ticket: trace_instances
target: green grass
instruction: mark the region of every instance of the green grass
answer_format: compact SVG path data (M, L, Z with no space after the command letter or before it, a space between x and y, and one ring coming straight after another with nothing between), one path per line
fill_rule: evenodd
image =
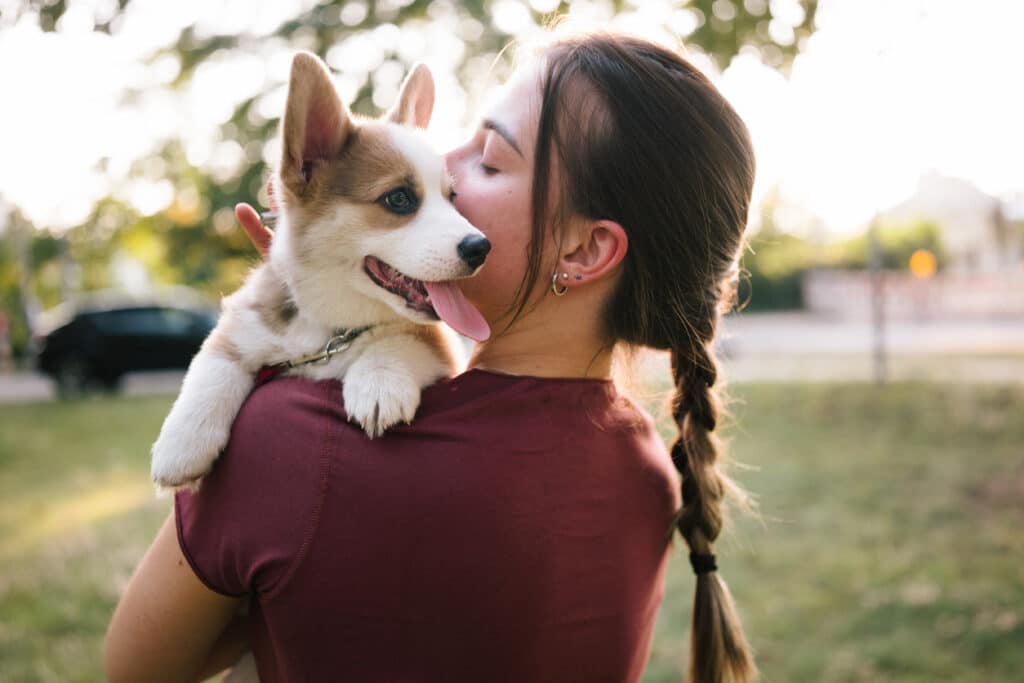
M719 565L737 600L766 681L1016 681L1024 670L1024 438L1024 388L905 384L879 390L869 385L769 386L736 388L733 457L754 469L736 473L760 499L762 520L741 519L720 546ZM680 551L671 574L646 681L678 680L679 646L687 629L693 581Z
M149 480L148 450L170 406L172 397L108 398L60 404L0 406L0 681L74 682L103 680L101 651L103 634L117 598L153 535L170 510L170 500L155 500Z
M719 545L719 565L737 600L766 682L773 683L851 681L1013 681L1024 667L1024 387L899 384L880 389L867 385L774 385L733 387L732 455L750 467L735 474L760 499L762 519L741 518ZM101 681L101 637L116 598L171 504L153 500L148 480L148 449L170 404L170 397L98 399L74 403L0 407L0 681ZM681 680L693 582L682 548L674 556L645 683Z

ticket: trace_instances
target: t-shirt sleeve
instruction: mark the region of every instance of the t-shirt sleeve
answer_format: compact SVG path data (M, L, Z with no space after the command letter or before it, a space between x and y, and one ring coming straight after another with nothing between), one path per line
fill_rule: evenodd
M174 507L179 545L196 574L207 587L224 595L239 596L250 592L269 593L285 583L298 563L314 532L327 478L328 447L332 423L331 400L338 400L330 383L283 378L257 387L243 405L233 425L230 442L197 492L177 492Z

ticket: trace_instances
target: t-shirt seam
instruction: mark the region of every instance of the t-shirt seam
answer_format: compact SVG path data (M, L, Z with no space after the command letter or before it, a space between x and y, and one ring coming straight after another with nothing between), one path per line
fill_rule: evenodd
M309 525L304 535L303 540L295 557L284 573L272 587L260 594L261 600L271 600L281 593L307 557L319 527L323 507L325 502L330 470L330 451L331 437L334 424L333 420L327 419L324 423L319 450L320 454L320 475L318 495L310 516ZM335 392L331 384L326 385L328 398Z
M200 569L187 545L184 532L181 508L175 496L174 506L175 524L179 547L183 555L195 574L202 584L214 592L232 598L239 598L244 596L247 592L233 593L214 585Z

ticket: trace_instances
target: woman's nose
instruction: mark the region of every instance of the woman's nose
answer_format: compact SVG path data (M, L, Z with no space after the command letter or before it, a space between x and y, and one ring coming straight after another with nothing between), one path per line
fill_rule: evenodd
M450 173L455 174L457 165L465 158L471 145L471 141L467 141L462 144L448 151L444 156L445 161Z
M445 164L449 173L453 176L455 176L457 171L456 167L457 165L458 155L460 148L458 147L451 150L444 155Z

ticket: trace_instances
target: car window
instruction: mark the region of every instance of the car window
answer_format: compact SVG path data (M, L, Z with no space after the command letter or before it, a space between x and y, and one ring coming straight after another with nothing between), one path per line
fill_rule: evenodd
M96 314L95 321L98 328L108 334L143 335L162 335L167 333L168 327L161 309L153 308L141 308L139 309L126 309L110 311Z
M189 333L196 326L198 322L193 314L187 311L179 309L167 308L160 311L166 333L176 335L184 335Z

